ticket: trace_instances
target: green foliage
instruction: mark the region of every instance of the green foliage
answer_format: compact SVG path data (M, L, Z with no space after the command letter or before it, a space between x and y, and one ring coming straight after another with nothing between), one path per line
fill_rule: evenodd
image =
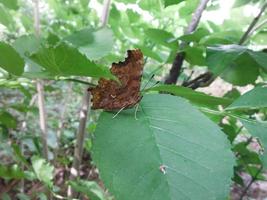
M16 128L17 124L17 122L16 118L9 113L5 111L1 111L0 109L0 124L3 125L8 128Z
M68 184L72 185L70 186L76 190L74 191L80 192L84 194L89 198L92 200L106 200L108 199L105 194L101 187L95 182L91 181L78 180L76 181L72 181Z
M1 24L9 28L12 28L14 23L12 16L0 3L0 24Z
M54 167L50 165L50 164L45 161L46 160L37 156L33 156L31 160L32 162L32 166L35 173L38 179L46 184L51 187L52 186L52 182L53 176Z
M243 119L241 119L241 121L244 126L249 132L251 135L259 138L261 142L260 144L264 149L264 153L260 156L262 160L263 164L266 169L267 165L267 151L266 153L267 145L267 122L262 122L254 121Z
M233 156L229 149L229 146L224 135L219 128L188 103L180 98L167 95L145 95L139 105L140 109L137 113L137 120L134 116L134 109L122 112L113 119L113 113L102 113L98 122L95 134L95 139L93 147L93 157L100 170L100 174L106 185L118 200L123 199L183 199L187 198L192 199L222 199L227 197L227 192L230 183L229 179L232 175L232 168L234 164Z
M59 199L67 198L67 188L71 186L73 190L80 193L78 198L83 199L103 200L118 199L128 200L135 199L228 199L231 180L245 187L241 175L246 173L258 180L264 178L259 171L259 165L266 171L266 148L267 90L264 84L267 79L266 49L262 49L266 43L266 28L259 23L264 23L265 12L242 46L237 44L254 17L248 13L244 14L247 4L260 8L265 1L247 0L236 0L234 6L229 12L230 16L219 24L212 18L202 17L196 30L188 34L184 34L199 4L200 0L118 0L111 3L107 25L102 27L100 8L106 1L100 0L94 5L88 0L75 1L53 0L40 2L40 37L34 35L33 5L27 1L0 0L0 91L0 176L3 180L3 185L17 183L8 193L0 195L0 199L50 199L48 193ZM117 79L111 75L108 67L114 62L124 61L125 51L139 47L144 55L144 67L141 92L144 96L137 109L133 108L121 111L114 117L117 112L89 111L83 149L85 149L80 168L80 177L70 181L69 173L75 157L73 153L77 138L77 131L81 125L78 112L82 106L82 96L88 84L93 86L101 78ZM45 110L47 114L47 141L49 148L49 162L41 157L43 147L38 119L39 114L36 102L36 78L44 80L44 90ZM181 67L177 85L154 85L158 81L164 81L178 52L183 52L186 60ZM216 86L218 76L230 83L231 90L224 94L224 84L213 89L209 82L202 84L207 70L213 73ZM208 17L211 13L222 12L218 0L209 2L205 11ZM197 87L206 86L205 93L180 86L193 81ZM256 87L242 96L244 89L236 86L247 86L249 83ZM24 194L19 189L20 181L24 181ZM252 148L257 144L263 148L259 152ZM38 186L38 192L27 190ZM207 95L214 92L217 96ZM89 152L93 151L93 160Z
M1 164L0 165L0 177L7 179L21 179L26 177L25 173L16 165L10 166L5 166Z
M259 75L259 69L261 68L265 71L267 67L266 62L262 61L267 59L267 54L262 52L258 52L250 50L242 46L234 45L223 45L218 47L209 47L207 51L207 64L209 68L215 75L219 75L225 80L233 84L238 85L245 85L250 83L254 83Z
M23 73L24 67L24 61L20 56L10 45L3 42L0 42L0 53L1 51L0 58L0 66L8 72L15 75L19 76Z
M0 0L0 4L1 3L6 7L10 9L17 10L19 8L18 5L18 1L16 0Z

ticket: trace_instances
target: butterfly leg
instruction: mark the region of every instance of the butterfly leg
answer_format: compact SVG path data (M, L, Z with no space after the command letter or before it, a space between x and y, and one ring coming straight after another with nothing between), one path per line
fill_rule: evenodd
M139 107L139 103L137 103L135 107L135 120L138 120L137 115L137 114Z
M123 107L111 118L115 118L119 113L125 109L125 107Z

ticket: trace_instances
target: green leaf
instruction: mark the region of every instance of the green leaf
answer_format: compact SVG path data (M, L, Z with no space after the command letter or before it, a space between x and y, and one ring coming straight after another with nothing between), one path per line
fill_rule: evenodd
M15 75L19 76L23 73L24 67L24 61L16 51L10 45L3 42L0 42L0 53L1 51L0 58L0 66L8 72Z
M175 50L179 49L178 48L178 44L175 38L172 33L166 31L161 29L156 29L150 28L145 31L145 33L149 38L150 39L157 44L160 44Z
M234 157L231 151L226 136L222 133L218 127L182 98L169 95L145 95L139 106L140 109L135 120L135 108L121 112L114 118L114 113L104 112L100 116L95 133L95 139L93 145L93 159L100 171L100 175L106 186L117 200L134 200L139 199L152 200L166 200L203 199L207 200L212 199L225 199L228 195L233 173Z
M220 45L222 46L214 47L208 47L207 50L207 64L209 68L215 75L219 75L220 74L225 70L225 68L229 67L234 61L240 55L246 51L246 48L241 46L235 45Z
M267 54L261 52L253 51L242 46L236 45L222 45L217 47L209 47L207 50L207 64L209 68L215 75L219 75L225 80L233 84L244 86L244 85L254 83L259 75L259 69L267 70L267 65L265 61L263 61L267 59Z
M12 45L16 50L24 59L27 64L24 70L24 72L23 76L31 79L36 78L53 78L51 74L47 71L44 71L41 66L29 58L29 55L36 53L40 48L41 46L41 41L37 39L34 35L30 34L32 35L24 35L16 39Z
M105 200L105 194L103 190L97 183L93 181L77 180L75 181L70 181L70 183L69 183L74 190L81 193L86 195L86 196L92 200Z
M43 182L49 186L52 186L53 172L54 168L50 164L45 161L45 159L37 157L38 156L33 156L31 160L32 161L32 165L35 173L38 179Z
M16 128L17 126L17 121L15 117L14 117L9 113L5 111L0 111L0 124L4 125L8 128Z
M1 3L6 7L10 9L17 10L19 8L17 0L0 0L0 4Z
M23 193L20 193L15 196L20 200L31 200L31 198L27 195Z
M10 179L21 179L26 177L23 171L16 165L9 166L5 166L0 164L0 177Z
M154 51L150 48L146 46L135 46L140 49L141 49L141 50L144 55L145 56L149 57L159 62L163 62L162 58L155 52L157 51Z
M14 41L12 45L16 50L22 57L27 58L26 54L32 54L38 51L38 50L40 46L40 41L32 34L28 35L24 35L18 38Z
M222 98L210 96L204 93L195 91L189 88L173 85L160 85L162 86L157 86L149 89L149 91L153 91L166 92L170 93L174 95L182 97L187 99L192 103L203 106L214 107L218 107L216 106L221 105L226 106L232 103L232 100L227 98Z
M204 55L205 49L202 47L191 47L189 46L184 49L185 55L185 60L191 64L192 65L204 66L206 65L206 61Z
M103 28L96 31L96 30L91 29L87 28L79 31L65 38L65 40L69 42L79 49L79 51L87 56L87 58L94 60L98 59L105 56L106 55L112 50L113 44L113 34L110 28Z
M41 66L54 75L67 76L84 76L99 77L103 77L112 78L113 77L108 69L109 68L102 67L97 65L93 62L89 60L83 55L75 48L71 47L64 43L62 43L55 47L44 47L30 57L32 60Z
M164 0L164 6L166 7L172 5L178 4L184 1L185 0Z
M265 167L267 167L267 124L266 120L265 122L254 121L250 120L240 119L240 120L244 126L249 132L252 136L257 137L259 138L261 143L263 146L264 150L264 154L260 156Z
M266 108L267 106L267 100L266 102L267 96L267 87L265 86L258 86L238 98L230 105L226 108L227 110L238 109L249 109Z
M257 79L259 75L259 70L260 66L254 61L252 57L250 57L246 52L241 55L239 55L237 59L226 68L220 76L224 80L233 84L236 85L244 86L248 84L254 84Z

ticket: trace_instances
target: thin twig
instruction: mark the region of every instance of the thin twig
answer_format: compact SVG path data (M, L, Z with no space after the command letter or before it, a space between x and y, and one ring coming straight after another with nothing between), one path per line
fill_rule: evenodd
M257 23L264 12L266 10L267 6L267 1L262 7L259 13L258 14L253 20L249 26L246 32L244 33L239 42L239 45L242 45L248 38L248 37L251 33L251 32Z
M261 22L250 31L252 32L250 32L248 37L250 37L254 32L258 30L262 27L267 24L267 19L265 20L264 20Z
M185 56L185 53L183 52L182 51L187 44L188 43L183 41L180 45L179 47L179 51L176 55L175 59L169 72L169 74L167 78L165 80L165 84L176 84L176 83L181 72L181 70ZM189 34L196 30L197 27L201 18L202 14L206 7L209 1L210 0L201 0L197 8L194 13L191 21L185 32L185 34Z
M43 156L47 161L48 159L48 154L47 135L47 126L46 113L45 106L43 82L41 80L37 80L36 84L37 90L38 101L39 115L39 120L41 132L41 137L43 148L42 146L43 152ZM40 24L39 5L39 0L33 0L34 6L34 26L36 38L40 36Z
M263 166L260 167L260 168L255 175L256 176L253 176L251 180L240 196L240 200L242 200L247 193L247 192L251 186L257 179L258 175L262 172Z

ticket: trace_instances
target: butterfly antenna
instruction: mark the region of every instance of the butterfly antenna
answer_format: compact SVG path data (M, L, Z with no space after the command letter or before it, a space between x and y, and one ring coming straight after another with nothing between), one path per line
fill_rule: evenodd
M119 113L125 109L125 107L122 107L112 118L114 119Z
M145 89L151 80L154 78L155 74L153 74L149 79L141 90L141 92L145 90Z

